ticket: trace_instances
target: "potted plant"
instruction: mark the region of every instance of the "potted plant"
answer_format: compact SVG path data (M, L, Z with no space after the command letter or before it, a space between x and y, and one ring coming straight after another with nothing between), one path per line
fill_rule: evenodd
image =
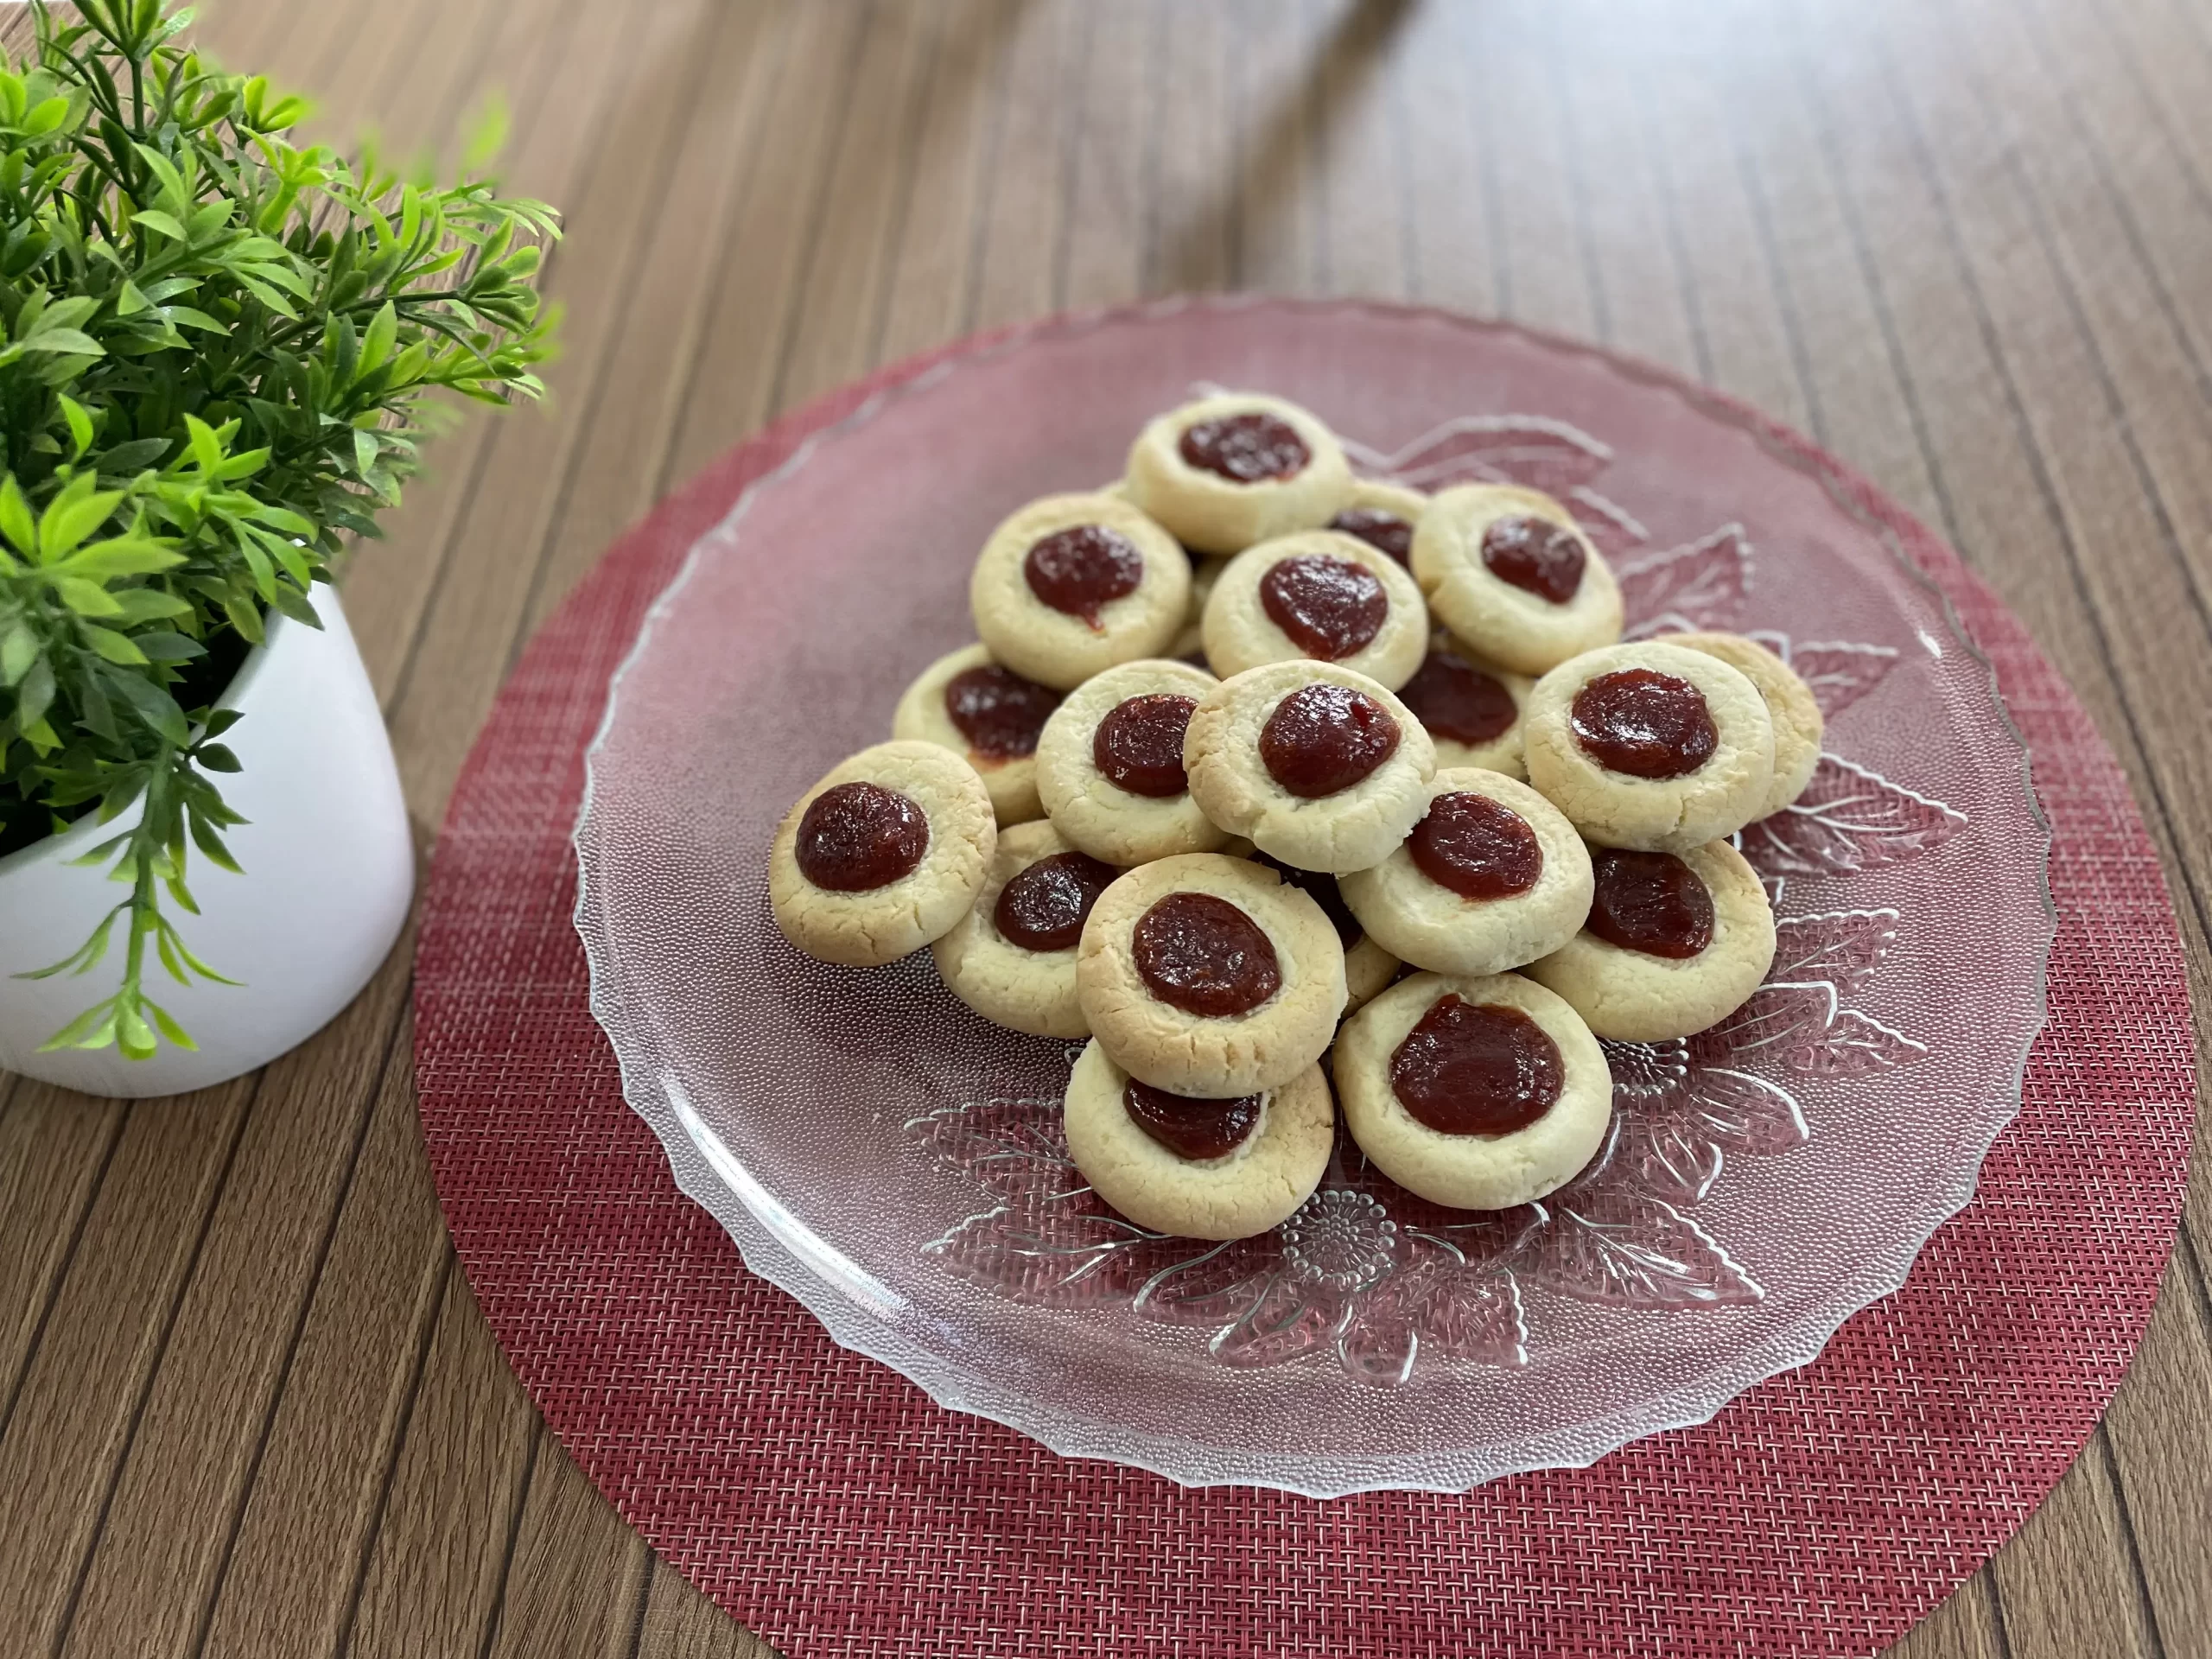
M391 945L412 891L412 853L387 739L329 580L334 559L397 500L443 391L497 404L539 395L550 328L531 282L556 217L543 203L501 197L482 170L498 138L491 125L450 185L289 140L305 105L215 66L175 40L188 19L169 0L81 0L71 22L35 1L35 47L0 77L0 1065L105 1093L143 1095L203 1085L252 1068L302 1039L350 1000Z

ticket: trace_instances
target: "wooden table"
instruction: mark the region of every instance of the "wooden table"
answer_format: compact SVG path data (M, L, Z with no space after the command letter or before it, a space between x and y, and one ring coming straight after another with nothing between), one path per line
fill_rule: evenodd
M453 143L467 108L498 86L514 109L511 181L569 214L547 280L569 312L550 410L464 426L346 586L425 842L516 648L621 528L709 458L779 412L887 359L1041 311L1209 287L1405 296L1597 337L1738 393L1815 435L1947 534L2024 617L2120 753L2164 852L2202 1001L2212 854L2212 22L2204 0L213 0L200 35L227 60L318 93L330 133L375 123L393 149ZM546 1435L469 1298L426 1180L410 1084L406 946L353 1007L309 1045L254 1077L186 1098L124 1107L0 1077L0 1655L743 1655L766 1651L652 1556ZM1895 1651L1916 1656L2212 1656L2212 1193L2200 1163L2185 1230L2139 1361L2088 1450L2018 1538Z

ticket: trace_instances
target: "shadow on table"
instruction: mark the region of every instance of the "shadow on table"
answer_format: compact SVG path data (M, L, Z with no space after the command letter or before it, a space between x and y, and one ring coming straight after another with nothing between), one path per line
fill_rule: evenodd
M1207 199L1174 225L1162 227L1155 285L1168 293L1219 285L1210 251L1222 245L1222 223L1230 221L1229 246L1255 239L1253 230L1282 216L1299 197L1298 171L1310 146L1324 145L1340 118L1368 96L1387 65L1390 43L1421 0L1358 0L1345 9L1290 82L1277 91L1271 104L1239 129L1231 160ZM1236 285L1249 280L1248 274L1233 267L1228 274Z

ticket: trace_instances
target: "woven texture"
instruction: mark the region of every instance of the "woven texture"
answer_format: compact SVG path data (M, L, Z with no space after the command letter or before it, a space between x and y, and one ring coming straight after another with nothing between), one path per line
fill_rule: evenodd
M2056 833L2050 875L2062 919L2051 963L2050 1022L2028 1066L2022 1116L1991 1152L1975 1202L1929 1243L1904 1291L1853 1319L1815 1364L1753 1389L1707 1426L1640 1442L1588 1469L1515 1478L1457 1497L1390 1491L1329 1503L1239 1488L1189 1491L1134 1469L1063 1461L1005 1427L940 1410L896 1374L836 1347L798 1304L747 1273L717 1224L677 1192L654 1136L623 1104L613 1053L589 1015L568 838L609 675L692 541L807 436L933 358L832 395L738 448L626 537L538 636L499 701L455 793L431 879L416 979L418 1087L434 1175L468 1277L509 1357L567 1449L654 1547L741 1620L793 1655L1036 1655L1147 1649L1180 1654L1492 1655L1872 1653L1924 1615L2020 1523L2079 1451L2139 1341L2177 1227L2193 1115L2194 1071L2183 958L2156 858L2113 758L2016 621L1929 532L1802 439L1775 433L1894 529L1993 658Z

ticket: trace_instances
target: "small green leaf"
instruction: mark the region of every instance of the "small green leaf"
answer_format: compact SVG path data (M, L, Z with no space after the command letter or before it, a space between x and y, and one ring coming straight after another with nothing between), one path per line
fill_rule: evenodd
M106 662L123 666L145 665L149 660L127 636L93 624L79 624L79 632L86 644Z
M107 1046L114 1040L115 1020L111 1000L90 1008L41 1046L40 1052L51 1052L70 1048L97 1049Z
M0 686L13 688L22 682L39 656L41 647L38 637L27 622L18 619L0 638Z
M111 686L129 702L138 717L163 740L182 748L190 742L190 727L171 694L140 675L118 674L108 677Z
M391 357L397 340L397 317L395 304L388 299L373 318L361 338L359 358L353 378L356 384L380 367Z
M244 874L213 828L196 814L190 818L190 832L194 842L207 860L220 868L233 874Z
M150 661L158 664L172 664L194 660L207 655L206 647L182 633L169 630L159 630L136 633L130 637ZM134 596L130 594L115 595L120 601Z
M55 569L73 575L105 579L158 574L186 563L184 556L149 537L127 536L102 541L86 547L64 561Z
M115 922L122 909L118 907L111 910L99 924L91 938L77 954L72 974L82 975L96 966L105 957Z
M276 586L272 601L275 607L289 620L320 631L322 624L309 599L297 588L281 583Z
M18 731L35 745L46 710L51 706L57 686L49 658L39 655L16 686L13 719Z
M143 226L180 243L188 243L190 239L184 226L169 213L157 210L143 210L133 214L130 219L134 224Z
M160 462L170 448L168 441L159 438L135 440L116 445L104 451L99 459L102 472L109 475L128 475Z
M34 138L44 137L56 130L67 118L70 110L70 100L62 95L49 98L27 110L21 124L26 136Z
M174 327L187 327L222 335L230 334L229 327L204 311L189 306L174 305L162 308L160 315Z
M106 355L105 348L90 336L73 328L55 328L42 331L37 334L17 343L17 350L75 354L96 357Z
M27 501L11 473L0 484L0 532L26 559L35 558L38 546L37 531Z
M232 751L221 743L202 742L194 752L194 757L197 765L208 771L234 774L243 769Z
M191 196L176 168L167 157L159 151L143 143L137 143L134 148L161 184L162 198L181 207L191 201Z
M219 472L224 459L223 445L213 429L195 416L188 413L185 417L191 452L199 468L204 474L213 475Z
M113 617L123 613L123 606L97 582L75 576L63 576L55 582L56 591L65 605L79 616Z
M126 626L137 626L150 620L179 619L193 615L193 607L185 600L156 588L132 588L111 592L122 608L121 614ZM143 648L150 636L137 634Z
M143 1006L163 1037L175 1046L188 1051L197 1052L197 1044L171 1014L149 999L143 1001Z
M126 1004L119 1008L115 1039L118 1049L126 1058L137 1060L151 1058L157 1047L155 1033L148 1022L136 1008Z
M95 434L94 425L89 413L73 398L62 394L58 399L66 422L71 431L73 445L73 456L80 458L92 445Z
M244 983L229 978L213 969L188 949L171 928L171 937L180 956L191 970L204 978L224 985L238 986Z
M122 492L95 492L74 494L67 489L49 504L40 522L38 532L38 554L41 563L52 564L73 551L105 523L124 498Z
M260 613L248 600L234 594L226 595L222 601L224 613L232 627L251 644L257 645L263 642L264 632Z

